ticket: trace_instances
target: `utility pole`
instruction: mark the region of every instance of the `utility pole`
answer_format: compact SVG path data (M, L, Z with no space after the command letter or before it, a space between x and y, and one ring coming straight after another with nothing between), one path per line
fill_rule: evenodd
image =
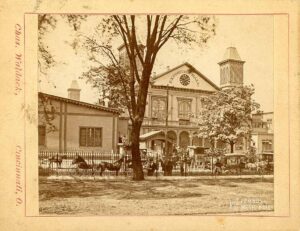
M169 90L169 85L167 85L167 93L166 108L166 119L165 124L166 124L165 139L165 155L167 158L168 152L168 143L167 139L168 127L168 106Z

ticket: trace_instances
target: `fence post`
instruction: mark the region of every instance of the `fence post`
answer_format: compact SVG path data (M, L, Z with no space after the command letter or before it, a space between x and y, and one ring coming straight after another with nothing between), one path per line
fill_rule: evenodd
M93 160L94 156L94 151L92 151L92 166L91 164L92 169L92 173L94 177L94 181L95 180L94 171L94 158Z
M156 173L156 179L157 181L159 167L158 154L158 152L156 152L156 162L157 166Z

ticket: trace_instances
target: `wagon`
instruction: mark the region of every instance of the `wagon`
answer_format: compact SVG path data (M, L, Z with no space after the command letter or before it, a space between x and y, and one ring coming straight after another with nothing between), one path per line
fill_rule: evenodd
M234 172L235 173L241 173L243 168L245 168L246 156L245 154L241 153L226 153L228 154L224 154L223 160L224 164L224 171L228 173Z

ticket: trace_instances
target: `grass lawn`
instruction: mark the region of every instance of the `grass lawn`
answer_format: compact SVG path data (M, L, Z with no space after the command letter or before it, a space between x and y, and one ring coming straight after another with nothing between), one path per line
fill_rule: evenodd
M204 214L248 212L273 211L273 179L193 179L171 180L147 180L140 182L136 182L129 180L101 180L91 181L87 180L83 181L75 180L48 180L45 178L40 178L39 187L39 203L41 215L133 215L191 215Z

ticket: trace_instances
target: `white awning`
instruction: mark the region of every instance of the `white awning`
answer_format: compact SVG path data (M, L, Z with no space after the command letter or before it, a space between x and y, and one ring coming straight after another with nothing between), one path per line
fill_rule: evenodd
M154 139L161 140L165 140L166 136L165 138L165 133L161 130L159 131L153 131L146 133L142 135L140 135L140 141L146 141L151 139L156 140ZM174 139L173 139L169 136L168 135L167 140L168 142L173 143L174 141Z
M164 132L160 130L161 131L153 131L146 133L142 135L140 135L140 141L145 141L155 136L160 135L164 135Z

